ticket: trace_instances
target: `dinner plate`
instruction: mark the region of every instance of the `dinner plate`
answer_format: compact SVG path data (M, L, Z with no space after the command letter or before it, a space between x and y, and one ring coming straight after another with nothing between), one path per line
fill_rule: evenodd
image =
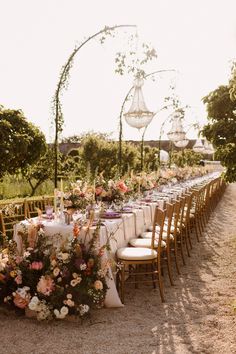
M101 215L101 218L104 219L112 219L121 218L121 214L117 213L105 213Z

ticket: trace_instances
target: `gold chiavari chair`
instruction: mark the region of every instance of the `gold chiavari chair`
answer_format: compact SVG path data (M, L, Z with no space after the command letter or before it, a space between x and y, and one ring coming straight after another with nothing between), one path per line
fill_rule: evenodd
M41 211L41 213L45 213L46 211L46 206L49 205L53 206L53 197L47 196L40 196L42 197L38 197L26 199L27 217L30 218L36 217Z
M174 237L171 232L172 230L173 232L173 219L174 205L169 203L165 203L166 211L166 215L163 232L162 237L161 249L163 260L164 258L167 262L167 266L169 278L171 285L174 285L172 273L171 260L171 241L173 241ZM136 247L142 247L151 248L152 231L148 231L143 233L140 238L131 239L129 242L131 246ZM155 239L154 248L158 247L159 234L160 228L156 225L155 232Z
M152 282L155 289L157 282L159 285L160 293L162 301L164 302L164 296L161 270L162 252L162 237L166 212L162 210L157 207L155 210L155 214L153 222L153 226L151 242L151 247L127 247L119 248L116 253L117 257L117 262L121 264L121 268L118 269L117 278L117 284L120 294L121 300L124 304L125 285L126 283L137 284L140 282L145 283ZM159 237L157 241L156 236L156 228L158 228L158 233ZM147 279L146 276L151 276L151 280ZM145 280L141 279L142 276ZM132 277L134 280L130 280Z
M25 201L21 201L23 202L18 202L2 204L0 206L0 225L2 234L9 239L13 237L14 231L14 225L19 222L23 220L27 217L27 210Z

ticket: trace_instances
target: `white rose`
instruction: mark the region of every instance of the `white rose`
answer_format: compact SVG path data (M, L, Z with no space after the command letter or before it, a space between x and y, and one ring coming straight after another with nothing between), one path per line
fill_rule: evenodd
M28 306L30 310L35 311L37 310L39 302L40 302L37 296L34 296L31 300Z
M61 313L61 315L66 316L68 313L69 312L68 307L64 306L63 306L60 311Z

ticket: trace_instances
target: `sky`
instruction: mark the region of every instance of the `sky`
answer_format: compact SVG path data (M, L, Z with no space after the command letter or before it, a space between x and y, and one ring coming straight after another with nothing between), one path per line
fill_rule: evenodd
M0 44L1 48L0 63L0 104L6 108L21 109L28 120L40 128L44 133L49 143L54 139L52 100L62 67L75 47L87 38L106 26L125 24L136 25L138 29L129 28L117 30L115 36L107 39L102 46L98 40L89 41L76 55L71 72L68 88L62 95L64 122L62 137L77 135L90 131L111 133L113 138L118 138L118 119L123 101L133 82L132 73L121 76L115 73L115 65L114 61L116 52L129 49L129 37L137 31L138 39L136 46L139 50L142 42L148 43L156 49L158 57L144 68L147 73L159 70L176 70L155 76L155 80L146 80L143 89L145 101L150 111L157 112L164 106L164 98L170 94L169 86L175 83L176 93L182 104L191 106L186 113L184 124L190 138L195 138L198 133L191 128L191 124L197 121L202 125L207 122L207 114L201 98L222 84L227 84L230 73L230 63L236 56L236 0L117 0L0 0ZM157 113L148 127L145 136L146 141L159 139L160 127L164 121L165 132L161 138L165 138L169 128L168 117L172 110ZM141 132L134 128L129 127L123 118L123 137L127 140L140 140ZM130 101L125 107L125 111L129 110Z

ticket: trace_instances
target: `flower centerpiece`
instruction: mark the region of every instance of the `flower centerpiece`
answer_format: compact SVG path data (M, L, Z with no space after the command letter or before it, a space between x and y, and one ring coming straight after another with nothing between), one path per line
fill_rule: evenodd
M127 197L129 192L129 189L124 180L124 179L113 180L111 179L107 181L100 177L96 182L95 189L95 197L97 201L100 201L110 203L114 203L118 205L124 201Z
M71 185L71 189L67 192L64 193L64 206L68 209L74 209L78 210L85 211L86 207L93 202L94 202L94 187L85 182L79 180L75 182L77 183L72 183Z
M38 320L62 319L69 315L76 315L83 317L89 313L91 308L103 306L104 301L107 289L106 279L108 268L102 262L102 255L106 246L100 247L98 241L100 224L98 224L89 242L85 245L80 238L81 224L75 222L72 238L68 241L63 243L59 248L54 247L50 242L49 238L45 236L43 229L39 227L37 237L33 248L26 244L23 254L19 256L14 241L9 241L8 246L0 251L0 305L22 312L30 310L34 313Z

